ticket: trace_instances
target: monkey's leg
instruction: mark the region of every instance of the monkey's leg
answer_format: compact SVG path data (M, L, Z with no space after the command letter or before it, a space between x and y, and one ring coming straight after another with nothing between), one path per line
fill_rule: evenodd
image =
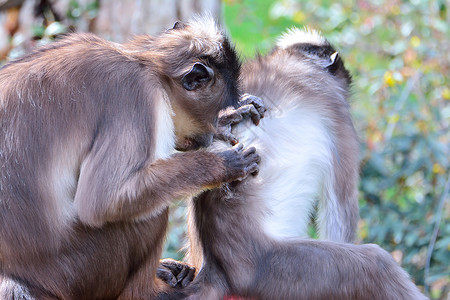
M39 256L43 258L35 264L26 263L21 269L11 271L10 277L17 278L21 282L27 283L31 294L37 299L62 299L66 300L115 299L123 293L122 299L152 299L156 294L161 286L156 278L156 274L162 249L168 217L167 209L156 216L150 217L146 220L110 223L100 228L93 228L80 224L76 225L72 235L62 242L61 247L58 252L49 252ZM0 299L16 299L1 297Z
M137 253L147 253L138 261L134 262L136 270L128 279L125 286L118 299L118 300L143 299L153 299L160 291L172 288L168 285L157 278L157 270L160 263L159 259L162 252L165 234L165 229L159 235L156 231L151 235L147 232L141 232L145 230L145 223L144 226L140 228L136 226L137 232L142 234L141 238L135 235L136 241L131 243L132 246L130 254ZM162 214L157 217L147 221L142 221L149 225L158 223L159 224L167 224L168 220L168 208ZM127 239L125 236L123 238Z
M148 259L143 263L132 277L126 284L126 286L118 298L118 300L143 299L152 299L158 294L158 290L164 289L164 283L156 278L156 270L160 261L156 258L158 257L148 257ZM168 289L171 286L167 286Z

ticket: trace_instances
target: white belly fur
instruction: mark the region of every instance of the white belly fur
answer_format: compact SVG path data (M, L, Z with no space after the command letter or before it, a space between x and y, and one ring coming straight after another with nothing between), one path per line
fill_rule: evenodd
M316 200L322 196L327 181L332 173L332 146L331 139L323 122L318 114L298 106L289 110L269 110L258 126L254 126L249 122L244 122L235 127L234 132L239 140L245 147L254 146L261 156L260 170L259 175L245 182L245 191L251 191L248 197L252 197L263 206L262 225L266 233L271 237L280 239L292 237L307 237L307 228L310 218L309 214L313 211Z

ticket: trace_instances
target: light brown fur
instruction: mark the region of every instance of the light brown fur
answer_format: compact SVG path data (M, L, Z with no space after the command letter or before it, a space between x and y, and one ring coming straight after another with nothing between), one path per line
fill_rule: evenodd
M9 64L0 69L0 274L0 298L33 297L39 299L150 299L165 286L155 278L167 224L168 206L172 201L247 175L256 168L257 156L254 151L237 148L215 153L196 149L209 144L214 133L218 110L237 103L238 95L236 82L239 72L239 64L233 49L218 28L204 32L202 22L194 21L181 28L169 30L157 37L143 36L123 45L111 43L90 34L74 34ZM182 113L192 121L177 122ZM192 151L173 154L174 147ZM184 84L197 84L187 91ZM200 82L196 74L203 74Z

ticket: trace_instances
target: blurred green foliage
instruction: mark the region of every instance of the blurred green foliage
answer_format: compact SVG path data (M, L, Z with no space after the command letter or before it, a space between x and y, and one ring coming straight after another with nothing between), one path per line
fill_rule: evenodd
M343 1L339 3L330 0L312 1L302 0L264 1L248 0L244 1L228 0L225 4L225 21L232 37L243 57L252 57L256 49L263 54L272 48L278 36L288 28L307 26L320 30L339 50L353 76L352 110L361 142L361 160L360 210L361 218L359 232L360 241L366 243L377 243L390 252L412 276L418 286L431 285L431 297L444 298L449 291L450 269L450 206L448 193L443 190L449 185L450 59L450 6L449 2L420 0L408 1L391 0ZM439 225L435 244L433 234L435 227Z
M67 16L69 20L75 21L80 18L83 17L88 20L91 20L97 17L99 8L99 0L92 0L82 5L76 0L71 0L69 3L69 7L67 12Z

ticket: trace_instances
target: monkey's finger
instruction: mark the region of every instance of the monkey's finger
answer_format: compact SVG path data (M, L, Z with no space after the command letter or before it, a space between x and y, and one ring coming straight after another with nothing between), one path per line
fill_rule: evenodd
M250 94L246 93L242 95L239 101L241 105L253 104L256 108L265 107L261 98Z
M224 131L220 131L214 135L214 138L220 140L227 142L228 142L233 146L237 144L238 142L237 138L230 132Z
M252 116L254 114L259 114L253 105L244 105L242 106L241 106L236 109L232 109L228 108L225 112L219 115L219 118L218 123L220 127L222 127L234 125L240 123L244 118L248 116Z
M237 111L237 109L232 108L228 108L219 112L218 123L218 125L223 127L229 125L239 123L243 118L242 114Z
M257 163L256 163L252 164L252 165L248 167L248 173L254 176L256 176L259 172L259 167Z
M189 267L187 266L185 266L178 274L176 277L176 279L178 283L182 281L185 277L189 270Z
M230 134L228 138L229 141L233 146L239 143L238 139L232 134Z
M183 287L187 285L190 281L192 281L194 276L195 268L191 267L188 265L184 265L184 267L181 271L177 276L177 282L182 284Z
M219 127L225 127L230 125L234 125L240 123L245 117L250 117L255 125L259 124L260 120L264 115L264 108L257 107L252 103L248 104L244 104L236 109L228 108L224 110L219 113L219 118L218 123Z
M244 147L242 143L239 143L232 147L232 149L236 152L241 152L243 151L243 147Z
M245 158L247 158L252 155L255 154L256 156L256 148L252 146L252 147L247 148L244 152L243 154Z
M237 144L238 143L237 139L233 134L229 133L219 133L215 135L214 136L215 139L223 141L228 142L233 146Z
M192 282L195 276L195 268L190 268L189 271L182 281L181 284L183 288L187 286L190 282Z
M247 94L243 94L240 100L241 105L245 105L252 104L257 110L261 116L262 119L264 116L265 111L267 110L261 98L258 97L253 95Z
M176 265L161 265L169 271L175 276L179 273L182 269Z
M255 153L253 154L249 157L247 159L252 163L259 163L261 160L260 154L259 156L257 153Z
M252 120L255 125L259 125L260 119L264 116L260 114L254 106L250 106L253 107L250 110L250 116Z
M259 164L261 160L261 157L257 154L255 153L250 156L246 158L247 162L247 164L253 166L255 164ZM252 173L254 172L249 172Z
M168 284L172 287L175 287L177 284L178 283L176 278L171 271L168 270L160 267L158 267L157 272L157 277L162 280Z
M242 119L246 117L250 117L255 125L258 125L261 118L261 116L260 114L254 106L250 104L246 105L244 105L236 109L236 113L240 114ZM234 125L240 122L241 121L237 122L233 122L230 124Z
M160 266L162 266L165 268L170 270L173 274L177 274L184 268L185 264L172 259L163 259L161 260L160 261Z

